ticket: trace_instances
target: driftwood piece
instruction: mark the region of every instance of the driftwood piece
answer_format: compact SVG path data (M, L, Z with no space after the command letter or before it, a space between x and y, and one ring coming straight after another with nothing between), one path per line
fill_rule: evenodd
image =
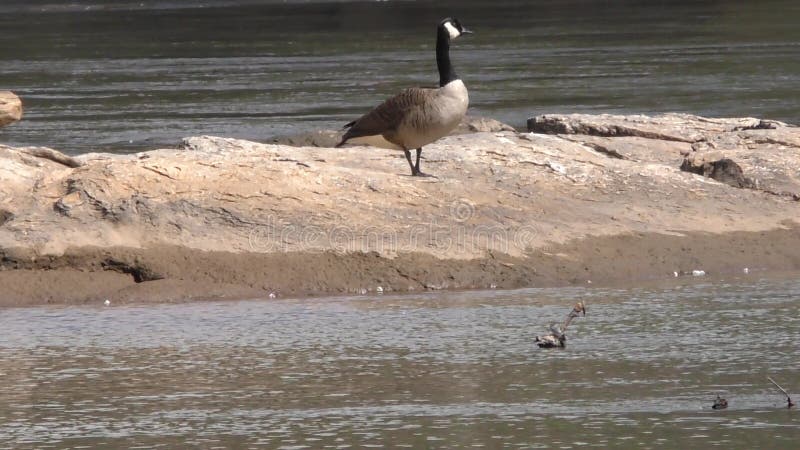
M50 160L72 168L80 167L82 163L75 159L56 150L45 147L25 147L17 149L21 152L36 157Z
M20 120L22 116L22 103L19 97L10 91L0 91L0 127L1 127L14 122Z

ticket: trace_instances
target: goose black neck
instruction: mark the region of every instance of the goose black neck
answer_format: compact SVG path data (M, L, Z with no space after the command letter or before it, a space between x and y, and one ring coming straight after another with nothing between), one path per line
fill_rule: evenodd
M452 66L450 60L449 51L450 39L449 32L443 27L439 27L438 30L436 50L436 56L438 69L440 78L439 83L440 87L458 79L458 76Z

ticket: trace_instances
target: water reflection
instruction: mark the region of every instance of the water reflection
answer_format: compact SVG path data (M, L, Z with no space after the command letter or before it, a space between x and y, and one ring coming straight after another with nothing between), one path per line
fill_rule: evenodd
M416 295L127 307L6 309L0 312L0 373L5 383L0 395L0 448L82 446L100 447L165 446L266 446L280 448L448 447L525 448L636 446L645 448L703 446L791 448L800 436L798 413L782 409L785 400L764 378L769 374L796 390L800 304L796 301L800 282L773 281L714 283L635 289L558 289L440 293ZM573 323L567 350L537 349L531 340L549 320L558 320L579 297L588 302L588 318ZM719 412L709 409L717 392L728 396L730 409Z

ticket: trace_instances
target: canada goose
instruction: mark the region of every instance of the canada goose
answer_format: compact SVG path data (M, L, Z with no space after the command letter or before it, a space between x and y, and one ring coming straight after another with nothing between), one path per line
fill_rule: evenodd
M337 148L348 142L353 143L369 143L379 146L403 150L411 168L412 176L428 176L420 170L420 158L423 146L433 142L446 135L458 125L465 115L469 102L467 88L455 72L450 62L449 51L450 41L470 32L461 25L457 19L447 18L440 22L437 29L436 57L439 74L439 88L409 88L388 99L360 118L344 126L348 128ZM410 149L416 149L416 164L412 163Z
M718 410L721 409L726 409L728 406L728 402L727 400L723 398L718 394L716 399L713 405L712 404L712 409Z
M585 317L586 313L585 304L580 300L573 308L567 316L563 325L553 323L549 324L550 334L540 336L536 336L534 340L540 348L564 348L566 345L566 330L573 319L581 314Z

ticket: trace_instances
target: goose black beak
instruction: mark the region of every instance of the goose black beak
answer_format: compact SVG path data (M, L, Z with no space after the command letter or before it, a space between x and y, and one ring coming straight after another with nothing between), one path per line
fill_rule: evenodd
M473 31L467 29L462 27L461 34L474 34Z

